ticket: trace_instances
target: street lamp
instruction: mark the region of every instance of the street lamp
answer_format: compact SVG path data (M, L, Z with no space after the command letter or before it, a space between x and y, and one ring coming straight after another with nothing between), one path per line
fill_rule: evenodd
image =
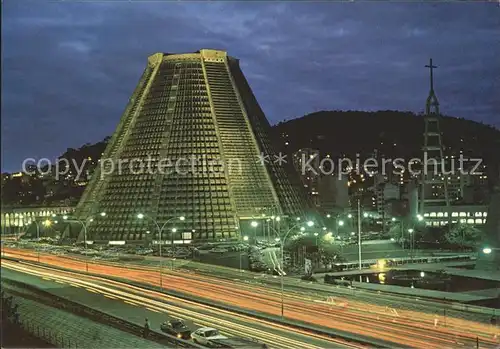
M352 218L352 214L348 214L347 218L348 217L350 220Z
M422 215L418 214L417 216L417 220L419 221L423 221L424 217Z
M313 235L317 238L315 240L316 246L318 246L318 235L319 235L316 231Z
M40 229L39 224L36 220L32 221L35 223L37 230L37 260L39 264L40 262L40 250L39 252L40 245L39 247L40 239ZM50 220L47 220L43 222L44 226L50 226L51 223Z
M344 221L342 220L341 219L338 223L339 226L344 226Z
M492 252L492 248L486 247L484 248L483 248L482 252L485 254L491 254Z
M414 234L414 229L409 227L408 232L410 235L410 257L412 262L413 262L413 258L414 238L413 232Z
M83 221L79 219L75 218L70 219L67 215L64 215L62 219L68 222L76 222L81 224L83 228L84 234L84 240L85 260L85 264L87 274L88 272L88 268L87 249L87 226L88 222L93 222L93 218L92 217L88 217ZM107 213L101 211L100 216L104 217ZM57 222L58 221L54 222L57 223Z
M283 238L281 239L280 237L276 238L276 242L280 241L281 259L281 270L280 274L281 292L281 317L283 320L284 316L284 273L285 275L284 268L284 247L288 234L300 224L299 222L294 225L285 233ZM307 221L307 226L312 227L315 223L311 221ZM299 230L303 231L306 229L302 226Z
M370 215L366 212L364 212L363 215L364 218L368 218L369 216Z
M162 232L166 225L173 220L178 219L184 222L185 218L184 216L177 217L173 217L169 219L160 227L157 221L148 215L142 213L138 213L137 216L138 219L142 219L147 218L151 220L155 225L158 231L159 237L159 246L160 268L160 288L163 289L162 279L162 269L163 265L162 254ZM172 271L174 268L174 261L173 257L174 249L174 241L173 237L175 232L178 231L174 227L171 234L172 250Z

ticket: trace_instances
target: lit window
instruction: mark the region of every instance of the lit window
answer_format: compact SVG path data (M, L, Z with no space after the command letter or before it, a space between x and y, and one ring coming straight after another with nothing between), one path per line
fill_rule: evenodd
M458 217L458 212L452 212L452 217Z
M438 212L440 213L437 213L437 217L444 217L444 214L442 212Z
M460 212L459 216L461 217L465 217L468 215L464 212Z
M467 223L470 224L474 224L474 219L467 219Z
M481 219L476 219L475 222L477 224L482 224L483 222L483 220Z
M433 213L430 213L430 217L436 217L436 213L435 212L431 212Z

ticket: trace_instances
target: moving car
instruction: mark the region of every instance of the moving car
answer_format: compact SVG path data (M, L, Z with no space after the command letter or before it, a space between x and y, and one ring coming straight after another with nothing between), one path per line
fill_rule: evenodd
M175 320L171 320L163 322L160 327L162 331L169 334L181 339L186 339L186 340L191 338L191 331L185 324L182 320L178 319L173 319Z
M218 330L214 328L206 327L202 327L204 328L200 328L191 334L191 337L195 343L208 346L211 346L211 341L214 340L227 339L227 337L220 334Z

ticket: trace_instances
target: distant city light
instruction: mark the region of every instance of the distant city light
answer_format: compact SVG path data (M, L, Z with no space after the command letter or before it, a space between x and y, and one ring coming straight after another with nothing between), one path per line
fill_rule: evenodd
M314 222L310 221L308 221L307 224L310 228L311 227L314 225Z
M482 249L483 253L487 254L491 254L492 250L491 248L487 247Z
M251 224L252 227L257 227L258 225L259 224L255 221L252 221Z

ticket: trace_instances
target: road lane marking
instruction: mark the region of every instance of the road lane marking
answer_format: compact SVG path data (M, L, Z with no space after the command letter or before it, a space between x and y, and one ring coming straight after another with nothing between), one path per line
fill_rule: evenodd
M126 300L122 300L126 303L132 305L137 306L137 304Z
M145 308L148 309L150 311L158 313L161 313L161 311L158 311L158 310L147 307Z
M115 300L118 298L115 297L110 295L104 294L104 297Z
M98 294L99 293L91 289L87 288L85 288L87 291Z
M71 286L79 288L80 286L80 285L73 283L69 283L70 286L71 284Z

